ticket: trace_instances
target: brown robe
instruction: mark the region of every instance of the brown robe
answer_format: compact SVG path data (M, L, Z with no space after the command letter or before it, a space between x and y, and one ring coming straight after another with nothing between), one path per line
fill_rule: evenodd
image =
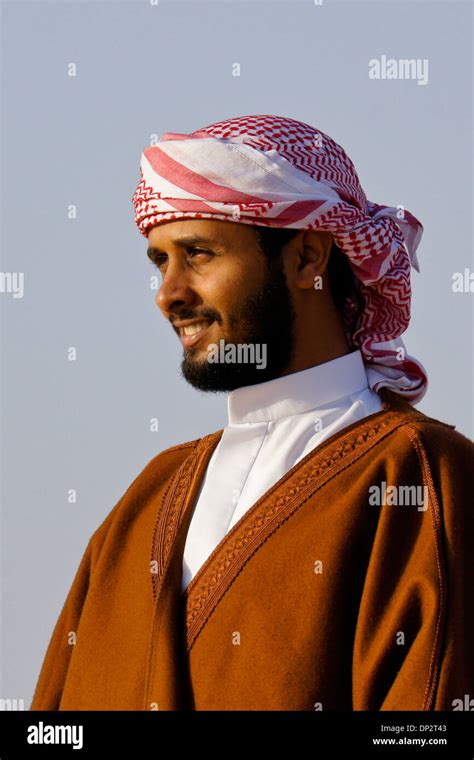
M220 542L183 594L180 585L185 537L207 464L223 430L163 451L148 463L90 539L52 635L30 710L452 710L467 695L474 698L474 444L451 426L424 415L392 391L382 389L383 409L343 429L315 448L278 481L247 512ZM427 503L370 504L371 487L385 485L426 487Z

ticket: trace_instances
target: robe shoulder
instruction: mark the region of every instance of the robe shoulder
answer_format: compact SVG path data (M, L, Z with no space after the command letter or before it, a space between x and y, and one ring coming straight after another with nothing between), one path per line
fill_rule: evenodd
M149 504L153 499L153 493L161 489L166 482L170 480L185 459L194 451L196 447L203 439L199 438L168 447L151 458L135 477L119 500L102 521L90 537L87 549L95 555L101 547L106 536L112 525L118 521L128 520L133 516L137 517L137 513L142 505Z
M410 442L411 449L417 455L421 469L427 474L429 470L435 479L439 487L448 483L456 481L465 488L474 486L474 442L455 428L455 426L421 413L416 418L409 418L395 431L398 438L403 437Z
M395 413L394 418L395 424L391 427L390 436L395 447L393 451L401 453L404 448L409 448L415 451L423 450L433 467L441 467L449 470L454 465L458 474L460 469L468 474L472 473L474 465L474 442L469 438L457 430L455 425L435 417L431 417L410 404L405 400L384 387L380 395L384 401L388 399ZM362 419L360 424L368 423L372 417Z
M455 426L435 418L430 417L418 411L418 415L414 418L408 416L401 428L405 430L409 430L416 434L425 445L434 461L438 460L438 454L443 454L443 460L457 460L458 462L471 461L474 454L474 442L464 434L457 430Z

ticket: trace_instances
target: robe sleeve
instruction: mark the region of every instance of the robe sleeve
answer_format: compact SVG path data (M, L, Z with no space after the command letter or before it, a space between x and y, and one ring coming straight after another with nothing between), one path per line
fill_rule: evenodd
M59 709L62 693L68 670L70 658L74 649L73 636L77 636L83 607L89 589L93 548L94 534L90 539L80 563L52 634L37 682L31 705L29 710L40 710L55 711Z
M406 431L412 445L405 450L400 449L398 461L387 464L386 482L404 485L427 486L428 502L426 512L414 506L387 505L378 507L380 514L359 609L353 652L353 710L443 710L466 709L467 700L474 699L474 609L472 593L474 586L474 513L473 502L474 468L474 444L450 426L424 424L421 429L413 428Z

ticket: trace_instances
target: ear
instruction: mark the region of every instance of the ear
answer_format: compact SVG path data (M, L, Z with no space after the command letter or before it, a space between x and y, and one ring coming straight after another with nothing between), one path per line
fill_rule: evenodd
M322 276L324 281L333 243L332 235L328 232L324 231L306 230L300 240L300 244L296 252L297 260L297 265L294 274L294 281L296 286L303 289L308 288L314 288L315 277Z

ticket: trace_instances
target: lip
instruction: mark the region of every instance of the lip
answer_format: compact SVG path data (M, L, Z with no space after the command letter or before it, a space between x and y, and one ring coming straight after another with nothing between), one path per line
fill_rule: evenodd
M181 342L184 347L188 347L193 346L201 340L208 332L214 323L214 321L199 332L193 335L180 335L179 337Z

